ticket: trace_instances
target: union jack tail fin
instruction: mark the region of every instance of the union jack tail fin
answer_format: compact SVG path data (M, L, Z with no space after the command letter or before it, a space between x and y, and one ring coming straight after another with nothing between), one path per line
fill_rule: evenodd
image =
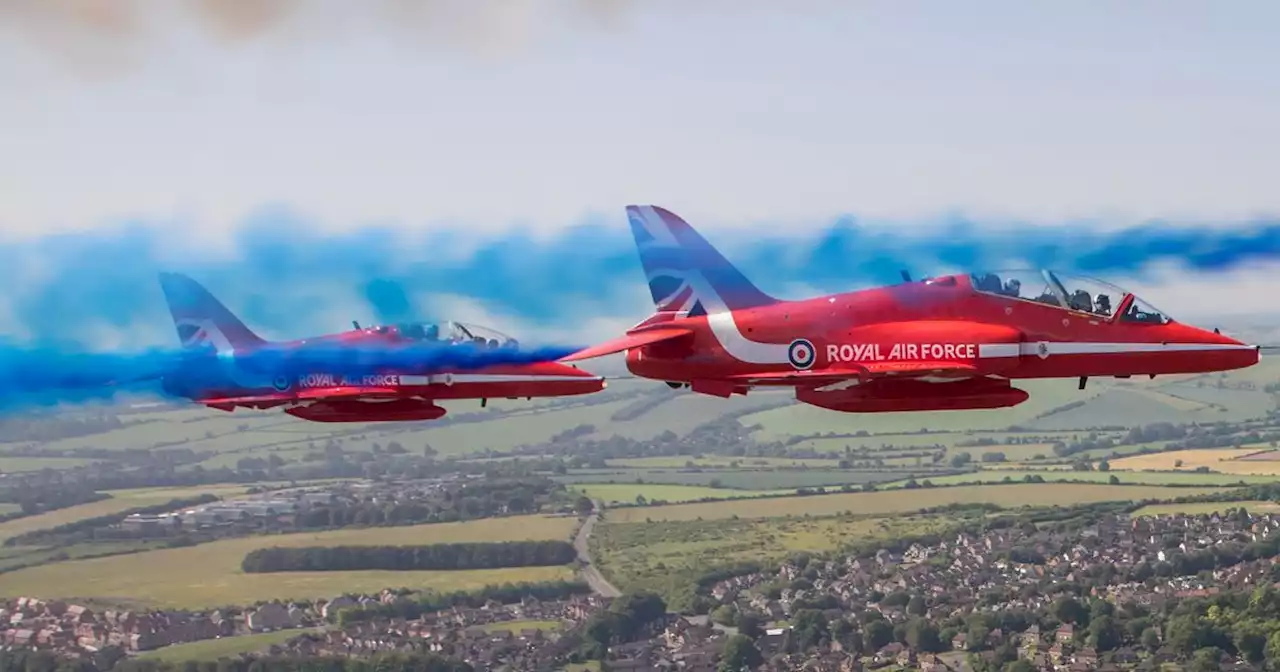
M684 220L668 210L652 205L629 205L626 209L631 229L656 309L656 316L682 313L692 316L746 309L778 303L778 300L763 293Z
M205 348L212 346L220 353L259 346L267 343L253 332L200 284L186 275L175 273L160 273L159 280L183 347L189 349Z

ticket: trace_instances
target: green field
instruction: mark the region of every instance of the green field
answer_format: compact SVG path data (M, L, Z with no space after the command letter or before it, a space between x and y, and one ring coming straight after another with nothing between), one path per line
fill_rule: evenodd
M144 553L56 563L0 574L0 596L15 597L33 593L48 598L93 598L156 607L195 608L252 603L259 600L332 597L346 592L376 592L387 587L468 589L494 583L555 580L572 576L569 567L548 567L441 572L427 571L396 572L384 571L329 572L274 574L244 574L239 565L248 551L271 546L354 545L399 545L544 539L569 539L578 521L570 517L524 516L432 525L370 528L229 539L191 547L157 550Z
M653 589L668 595L676 594L698 573L714 567L746 562L766 563L781 559L792 553L834 551L850 543L936 531L955 521L945 516L923 516L878 518L853 516L806 519L674 521L648 524L615 522L616 511L611 511L593 535L592 550L594 561L612 582L623 590Z
M691 457L674 456L670 457L658 457L614 459L607 462L610 467L618 467L632 469L677 469L691 466L698 468L708 467L713 468L784 468L788 467L831 468L838 466L839 459L812 459L761 457L739 457L707 456Z
M163 661L173 663L200 662L216 661L222 658L232 658L244 653L255 653L262 652L277 644L282 644L307 632L303 629L289 629L279 631L235 636L184 643L144 652L138 655L139 659Z
M848 512L872 515L913 512L923 509L958 504L987 503L1004 507L1071 505L1105 501L1144 500L1163 500L1221 491L1216 488L1170 488L1158 486L1046 483L903 489L864 493L847 493L749 500L727 500L715 502L620 508L606 513L609 522L629 522L740 518L765 518L791 516L825 516Z
M528 620L519 620L515 621L506 621L488 624L481 627L484 632L512 632L518 635L524 630L534 630L549 631L561 629L565 624L559 621Z
M1280 504L1264 501L1243 501L1239 502L1203 502L1176 504L1154 504L1143 507L1134 512L1132 516L1190 515L1222 513L1229 509L1242 507L1252 513L1258 514L1265 513L1274 513L1280 510Z
M0 457L0 473L14 473L36 471L46 469L61 470L93 464L94 460L71 458L13 457Z
M690 486L650 484L587 484L574 484L571 488L606 504L625 503L636 503L637 497L642 496L647 500L660 500L670 502L686 502L709 498L724 499L738 497L750 497L771 494L771 491L752 491ZM780 494L791 494L788 490Z

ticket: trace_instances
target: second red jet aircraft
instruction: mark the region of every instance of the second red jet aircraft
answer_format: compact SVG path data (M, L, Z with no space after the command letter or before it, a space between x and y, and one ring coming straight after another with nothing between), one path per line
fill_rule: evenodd
M1170 319L1131 293L1102 282L1042 271L963 274L795 301L780 300L762 293L683 219L657 206L628 206L626 211L657 312L618 338L569 356L562 361L582 360L626 351L626 365L635 376L664 381L670 386L725 398L761 387L793 386L798 401L842 412L919 411L1002 408L1021 404L1030 395L1010 383L1018 379L1077 378L1082 389L1089 378L1205 373L1250 367L1259 361L1259 347Z

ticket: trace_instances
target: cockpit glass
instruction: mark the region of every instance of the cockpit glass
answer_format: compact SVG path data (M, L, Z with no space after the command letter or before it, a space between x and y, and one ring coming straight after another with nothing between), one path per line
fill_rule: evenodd
M397 324L394 328L401 338L414 341L453 343L470 343L486 347L512 347L518 344L515 339L489 328L471 324L450 321L442 323L414 322ZM376 327L380 333L385 333L387 327Z
M1125 312L1121 317L1121 321L1143 324L1167 324L1172 321L1166 315L1135 296L1133 301Z
M973 273L969 276L974 289L980 292L1036 302L1077 312L1094 314L1108 319L1114 317L1122 302L1129 292L1109 283L1096 279L1044 270L1013 270L1007 271ZM1121 319L1128 320L1133 306L1145 306L1141 310L1143 315L1147 315L1148 305L1135 297L1130 309ZM1164 323L1170 320L1160 312L1150 309ZM1140 319L1154 323L1156 318L1147 316Z

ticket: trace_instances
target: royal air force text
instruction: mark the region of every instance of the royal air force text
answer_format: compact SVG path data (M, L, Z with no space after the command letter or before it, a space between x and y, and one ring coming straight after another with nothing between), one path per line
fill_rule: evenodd
M401 385L400 376L395 375L338 376L331 374L309 374L299 377L298 382L299 387L306 388L355 387L394 387Z
M887 353L882 349L882 344L827 344L826 349L827 361L838 362L933 360L956 360L977 359L977 344L931 344L901 343L892 345Z

